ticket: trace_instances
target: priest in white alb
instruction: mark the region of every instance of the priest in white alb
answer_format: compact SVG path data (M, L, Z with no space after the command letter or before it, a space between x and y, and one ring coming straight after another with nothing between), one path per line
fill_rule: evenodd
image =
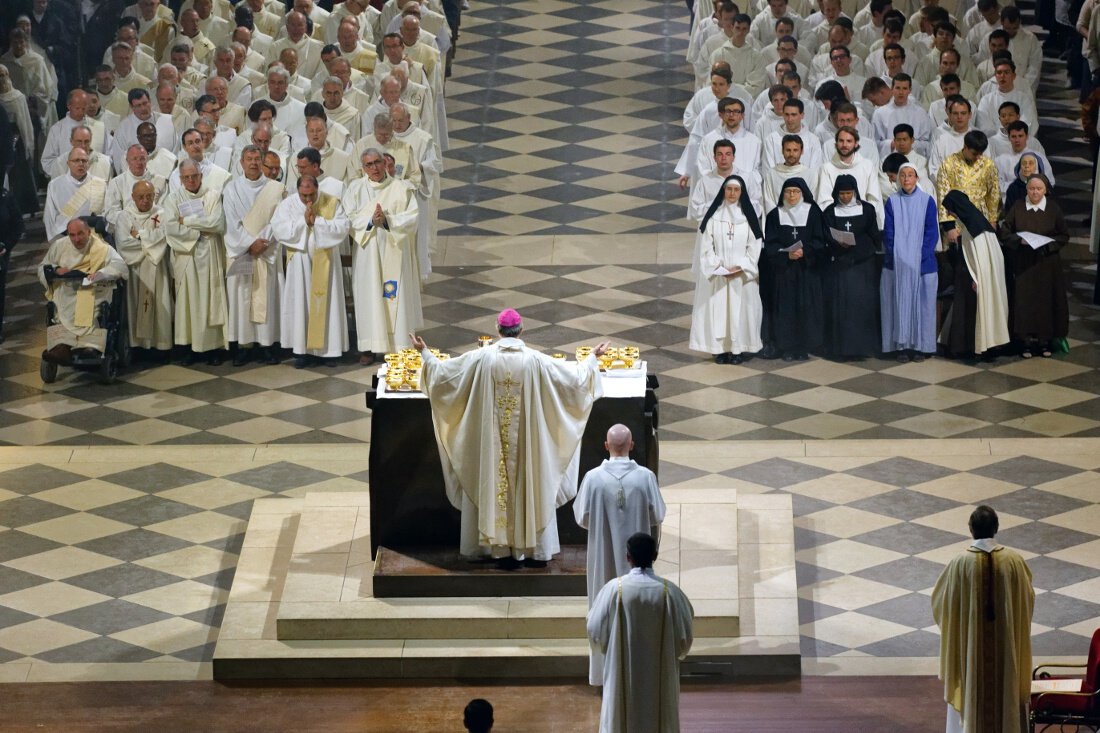
M127 300L130 343L133 347L160 351L165 358L173 347L174 306L170 273L164 211L156 202L157 192L152 182L140 179L132 185L130 199L114 217L116 248L131 270L127 283Z
M417 189L418 214L417 237L417 261L420 279L425 282L431 273L431 253L436 243L438 219L437 214L441 195L440 180L443 164L438 147L431 135L422 129L413 125L407 107L399 101L391 107L393 135L396 140L407 143L416 160L421 176Z
M178 167L180 187L167 195L164 204L167 241L170 249L176 299L175 308L174 339L176 345L190 347L190 354L184 357L185 363L195 363L198 354L206 354L207 364L218 365L223 361L223 350L227 346L225 329L227 317L223 238L225 226L220 189L208 188L197 163L185 158Z
M580 442L592 405L603 394L596 357L608 350L608 342L600 343L586 360L572 364L552 359L521 342L522 319L514 309L505 309L496 320L501 340L453 359L440 360L431 353L423 339L411 334L413 346L422 352L421 389L430 400L447 495L452 505L461 511L460 554L469 557L493 557L506 570L524 564L543 567L560 549L555 511L576 495Z
M71 364L72 349L90 349L101 352L105 350L106 330L98 325L95 312L98 304L110 301L114 288L114 281L127 276L126 264L117 252L107 244L80 219L71 219L66 225L64 235L52 243L38 269L38 278L46 290L46 298L56 306L56 324L47 329L45 360L60 364Z
M369 148L361 156L363 176L353 181L344 195L343 202L351 223L352 253L352 283L359 362L365 366L374 363L376 353L393 352L408 345L407 334L423 326L420 284L416 262L417 196L411 184L387 175L382 154L377 149Z
M254 357L252 346L258 345L261 350L260 360L267 364L279 363L272 348L280 337L280 321L281 297L284 279L279 247L270 234L270 221L285 194L285 183L268 179L262 172L262 151L256 145L246 145L239 156L243 175L232 179L223 191L223 205L226 217L225 245L229 262L226 281L228 309L227 340L236 346L233 358L233 366L242 366Z
M108 183L105 196L105 217L110 225L116 228L119 215L131 200L135 183L142 181L148 181L154 188L154 203L160 202L166 192L167 182L166 178L154 175L147 169L148 156L144 148L139 143L130 146L125 155L125 169Z
M95 177L88 172L90 157L88 152L81 148L74 148L68 152L67 162L68 174L52 179L48 185L43 219L47 241L52 241L64 236L68 224L72 219L89 215L100 215L104 213L107 182L101 178Z
M590 608L606 583L630 571L624 550L628 537L642 531L658 539L666 510L654 472L638 464L628 455L635 445L631 433L625 425L615 424L608 431L604 445L610 457L599 466L589 471L582 480L573 508L578 525L588 530L586 572L587 576L588 601ZM589 682L596 687L603 684L604 655L594 646L590 651Z
M271 223L271 235L276 242L287 250L287 264L280 319L280 345L293 351L295 368L304 368L320 359L331 367L349 346L344 288L338 248L348 235L350 223L338 198L319 190L317 177L307 173L297 180L297 193L287 197L277 207Z
M600 728L600 733L679 733L680 661L685 658L693 643L693 608L688 598L676 584L655 574L652 567L657 557L657 541L645 533L636 533L626 540L625 554L631 571L604 584L587 615L587 633L592 644L605 653Z

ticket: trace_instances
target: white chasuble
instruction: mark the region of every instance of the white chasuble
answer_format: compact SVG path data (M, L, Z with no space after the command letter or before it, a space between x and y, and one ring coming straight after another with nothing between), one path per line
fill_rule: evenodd
M430 399L448 498L464 514L460 551L466 556L485 555L546 560L559 550L555 510L576 495L580 442L592 405L603 392L594 355L579 364L554 360L527 347L517 338L504 338L488 346L442 362L426 350L420 386Z

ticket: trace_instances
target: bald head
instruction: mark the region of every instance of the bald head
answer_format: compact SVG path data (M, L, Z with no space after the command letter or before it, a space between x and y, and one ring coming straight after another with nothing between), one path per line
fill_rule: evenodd
M631 431L624 424L615 424L608 431L606 439L605 446L611 457L625 457L634 446Z

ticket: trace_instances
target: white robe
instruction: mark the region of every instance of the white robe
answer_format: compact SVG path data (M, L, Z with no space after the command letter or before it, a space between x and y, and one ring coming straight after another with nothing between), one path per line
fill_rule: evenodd
M173 328L174 306L163 208L155 205L146 213L139 212L131 199L115 216L115 230L116 248L131 270L127 283L127 305L131 346L149 349L170 350L173 344Z
M630 572L626 557L626 540L635 533L644 532L658 538L666 510L654 473L626 456L611 458L587 473L581 483L573 508L578 525L588 530L586 569L589 607L593 604L599 592L608 581ZM593 647L590 654L589 683L595 686L603 685L603 653Z
M176 296L174 334L175 344L189 345L193 351L199 353L227 347L225 332L227 316L225 285L225 255L223 237L225 226L220 190L208 188L204 181L198 193L192 193L181 187L166 196L164 204L167 242L171 250L172 268ZM179 206L183 201L202 199L203 214L184 217L183 223L179 224Z
M607 583L600 592L588 615L587 630L590 641L606 655L603 678L603 698L599 733L679 733L679 663L687 654L693 642L693 609L686 595L674 584L655 575L651 569L633 568L628 574Z
M12 88L6 93L0 93L0 106L4 109L24 143L25 154L29 160L33 160L36 149L34 132L26 97L23 93L16 89Z
M147 171L140 178L132 174L129 169L125 168L121 174L111 179L106 188L104 216L114 231L117 227L117 222L119 215L128 203L132 202L133 186L140 181L148 181L154 186L155 195L154 200L155 205L161 201L166 192L166 180Z
M738 208L723 203L709 221L699 240L699 263L696 268L696 283L688 348L710 354L733 353L738 354L756 352L763 348L761 340L762 308L760 296L758 263L762 249L762 240L757 239ZM730 279L713 273L720 265L730 270L740 266L742 273Z
M107 247L105 263L98 271L100 275L94 283L84 286L80 280L55 280L52 286L48 285L44 273L44 265L73 269L83 261L88 247L92 246L91 242L85 247L85 251L77 250L66 235L51 244L37 271L39 281L47 291L47 298L55 304L59 329L51 326L47 331L47 349L63 343L75 348L94 348L102 352L104 348L106 330L97 327L94 314L89 325L77 325L77 302L80 291L92 291L96 308L102 302L110 302L113 293L116 279L127 277L126 264L117 252L104 243L93 233L92 238Z
M280 342L283 347L292 349L294 355L310 355L331 358L340 357L348 348L347 318L342 271L338 249L347 236L350 222L338 202L332 219L327 219L318 214L313 227L307 227L304 217L305 207L298 195L292 193L277 208L271 224L271 234L278 243L288 250L288 256L280 319ZM319 250L331 250L332 261L329 275L328 300L324 331L324 347L312 350L307 348L310 298L313 259Z
M226 217L226 231L225 240L227 259L231 262L242 257L252 258L253 275L227 275L226 282L228 312L227 339L240 345L257 344L268 347L279 341L281 298L284 281L281 252L277 242L273 242L269 225L255 232L248 231L244 222L260 194L271 181L262 175L256 182L242 176L232 180L223 191L223 205ZM253 320L253 291L257 284L256 269L264 269L262 280L266 294L266 317L258 322ZM269 239L268 247L260 256L253 256L247 252L257 238Z
M139 120L132 112L121 120L113 136L110 154L116 170L126 170L126 154L131 145L138 144L137 133L138 126L144 122L151 122L155 127L157 135L157 147L166 149L172 152L176 152L180 145L171 116L153 110L150 120Z
M1008 301L1003 254L997 236L987 231L973 238L965 227L960 227L961 233L960 244L968 270L977 287L976 295L977 303L974 330L975 353L980 354L996 346L1009 342L1008 313ZM943 331L945 335L949 327L946 323Z
M438 149L430 135L421 129L411 125L403 132L394 131L394 137L409 145L417 161L421 176L417 191L418 216L417 233L417 252L418 266L421 280L426 280L432 271L431 256L437 242L438 218L438 208L441 194L440 175L443 169L443 162Z
M105 206L106 181L89 174L79 181L67 173L63 177L55 178L48 184L43 219L47 241L50 241L64 235L69 221L75 218L92 214L103 214Z
M41 160L41 166L44 171L49 171L57 159L67 154L71 149L70 139L72 129L79 125L86 125L92 132L92 147L95 151L106 153L109 139L103 124L93 118L87 116L78 122L67 115L50 127L47 134Z
M423 326L423 314L416 258L416 234L418 206L414 189L407 182L388 177L377 183L364 176L351 184L344 197L344 209L350 213L352 248L352 283L358 351L363 352L393 352L411 345L407 335ZM372 219L376 205L380 205L387 218L387 227L374 227Z
M579 364L554 360L530 348L517 338L504 338L490 345L442 362L425 349L420 386L430 400L448 498L462 512L461 555L548 559L560 550L555 511L576 495L580 442L592 405L603 393L594 355Z

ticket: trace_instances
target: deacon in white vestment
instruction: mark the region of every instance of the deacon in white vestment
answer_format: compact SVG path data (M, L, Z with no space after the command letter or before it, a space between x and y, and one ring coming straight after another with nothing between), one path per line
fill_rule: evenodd
M350 224L338 197L319 191L317 178L309 173L298 177L296 194L288 196L277 208L271 223L271 236L287 250L288 257L280 320L281 345L295 353L295 368L303 368L321 357L331 367L349 346L343 278L338 249L348 235Z
M840 175L851 175L856 179L861 198L875 207L881 228L884 218L884 207L879 182L877 167L859 152L860 137L858 131L849 127L842 127L835 135L835 152L822 168L816 194L818 207L826 207L833 202L832 195L836 178Z
M449 360L439 360L420 337L411 334L413 346L423 353L421 388L429 397L448 499L462 514L459 552L465 556L492 556L504 567L517 567L520 562L541 566L560 550L555 510L576 495L580 442L593 403L603 393L596 358L607 350L608 342L600 343L589 357L575 365L555 360L527 347L519 338L523 322L516 311L508 308L497 317L499 341Z
M52 241L64 235L68 224L72 219L93 214L104 214L107 181L89 174L89 154L82 148L73 148L68 155L68 174L55 178L48 184L43 220L47 241Z
M252 358L252 345L257 344L263 349L261 359L268 364L279 363L271 348L280 338L280 312L284 278L279 247L271 236L270 223L275 210L285 195L285 184L264 177L261 166L263 152L256 145L248 145L241 151L240 162L243 174L233 179L223 190L223 205L226 216L225 243L229 264L226 284L228 307L227 340L237 345L233 360L234 366L242 366Z
M53 242L38 268L38 277L46 292L46 298L56 306L57 327L47 328L47 351L43 357L56 363L69 364L71 349L90 348L102 352L105 347L106 331L96 325L95 311L98 303L110 301L114 288L114 280L127 277L127 269L122 257L96 234L80 219L69 220L63 231L66 235Z
M177 345L190 347L192 354L184 359L193 363L196 354L208 353L207 360L212 366L222 362L221 350L227 347L225 330L227 315L225 284L225 255L223 238L225 226L220 189L208 188L198 164L186 158L178 168L181 186L167 195L164 204L167 240L171 253L176 300L175 307L174 340Z
M424 325L416 257L417 198L414 188L407 182L387 176L381 152L373 148L365 151L361 158L364 175L353 182L343 197L344 209L350 213L352 248L352 285L358 348L362 366L374 363L373 353L394 352L409 345L408 334Z
M599 592L607 582L629 572L624 551L627 538L638 532L645 532L656 538L660 538L660 529L666 513L666 507L659 490L655 473L628 457L635 444L630 431L625 425L617 424L609 428L604 446L610 457L599 466L587 472L581 483L574 505L574 515L579 526L588 530L586 569L589 607L593 604ZM590 685L599 686L603 683L603 654L593 647L590 651L589 679Z
M632 568L628 574L609 581L599 593L587 616L587 630L590 641L606 655L603 674L603 696L599 733L679 733L679 663L689 652L693 639L693 607L683 591L673 583L654 574L652 566L657 557L657 542L648 535L640 533L630 537L626 544L627 561Z
M114 221L116 248L131 270L127 283L127 303L130 344L134 347L169 352L173 345L173 328L174 308L164 213L163 209L155 203L158 195L153 183L139 178L132 186L130 200L116 213Z

